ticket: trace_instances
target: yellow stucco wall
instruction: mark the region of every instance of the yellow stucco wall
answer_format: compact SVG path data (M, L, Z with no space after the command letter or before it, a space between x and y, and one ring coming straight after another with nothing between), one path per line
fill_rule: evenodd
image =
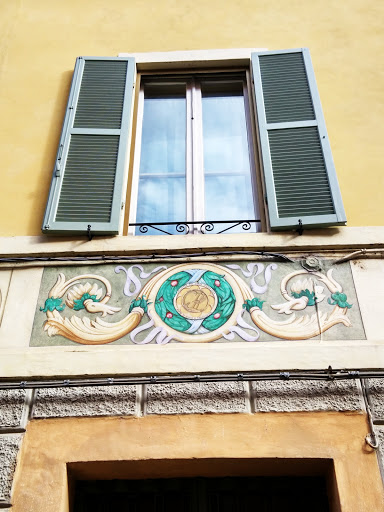
M191 0L68 0L61 2L46 0L1 0L0 5L0 71L1 153L0 236L39 235L51 177L72 70L77 55L115 56L120 52L139 52L242 47L292 48L306 46L311 50L349 225L354 226L384 224L384 202L380 197L384 186L384 175L381 171L381 148L384 131L381 123L384 116L384 78L380 64L384 40L382 36L383 3L374 0L341 2L337 0L325 0L311 3L295 0L257 1Z

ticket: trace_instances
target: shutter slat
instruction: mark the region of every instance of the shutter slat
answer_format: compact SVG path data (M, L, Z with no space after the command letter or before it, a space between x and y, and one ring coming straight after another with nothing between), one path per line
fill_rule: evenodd
M79 210L76 220L91 223L96 221L109 222L111 213L110 208L113 199L114 181L104 179L104 173L114 175L116 167L119 144L119 136L104 136L96 135L90 136L72 135L67 161L66 170L56 216L56 220L63 221L75 211ZM95 170L98 180L96 184L89 182L81 171L82 164L87 159L87 166L91 166L93 161L97 166L99 158L103 160L103 174L99 173ZM78 181L82 176L84 180L82 189L84 194L79 194ZM90 146L93 146L92 153L89 152ZM76 152L72 153L72 148L76 148Z
M124 97L127 68L127 63L126 61L117 66L113 61L91 60L85 62L82 84L81 84L74 125L75 128L104 128L106 127L119 129L121 125L122 109L124 101Z
M67 164L60 196L59 204L57 209L56 220L63 221L75 211L79 211L76 220L91 223L97 220L103 222L110 222L110 207L113 198L114 180L104 180L103 174L97 174L98 181L96 186L89 183L82 172L82 166L87 159L87 168L93 164L99 165L99 158L103 161L102 169L107 174L115 174L120 137L116 135L103 136L99 135L72 135L68 153ZM79 194L78 182L82 177L84 181L82 189L83 193ZM102 194L97 193L98 189L102 189ZM91 204L97 202L96 207ZM92 145L92 154L89 150Z
M266 117L268 123L277 122L308 120L315 119L312 101L306 77L304 62L301 53L290 54L289 65L285 64L286 59L279 57L277 60L275 55L265 55L260 57L260 65L264 97ZM300 103L297 102L298 98L298 93L300 93Z
M318 150L319 146L318 135L316 138L317 127L307 127L282 130L270 130L269 139L273 174L288 177L292 188L290 194L285 188L285 183L275 180L275 189L277 200L277 205L279 217L290 217L302 211L303 202L312 190L310 214L314 215L335 214L324 160L322 152ZM298 166L304 174L316 167L316 176L321 177L322 185L318 189L315 202L311 184L300 180L300 174L296 172L286 173L291 169L295 170ZM301 144L303 133L307 140L306 146ZM283 148L280 144L281 139L286 140ZM325 201L319 198L325 196Z

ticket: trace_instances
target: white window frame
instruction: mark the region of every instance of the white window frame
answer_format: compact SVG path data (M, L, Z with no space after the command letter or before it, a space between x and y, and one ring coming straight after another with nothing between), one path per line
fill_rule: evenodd
M174 74L186 75L204 73L237 72L241 71L246 73L246 84L247 94L244 94L247 129L249 140L249 149L252 185L255 202L255 218L261 219L261 231L265 230L266 218L263 207L264 187L263 178L258 163L256 126L253 105L251 105L253 92L250 75L250 61L252 52L267 50L264 48L245 48L240 49L204 50L143 53L120 53L117 57L134 57L136 62L136 68L139 75L137 82L139 84L141 75ZM143 118L144 92L140 86L136 111L136 136L134 141L133 164L130 168L132 175L131 186L128 194L130 207L128 214L128 235L134 235L135 227L131 225L136 219L141 143L141 130ZM203 213L203 206L201 202L204 180L202 175L198 187L194 187L193 198L187 196L187 218L179 221L190 221L193 217L192 209ZM194 144L193 150L187 146L186 172L187 190L192 190L192 162L202 162L201 144ZM192 122L187 122L187 142L193 138L196 142L201 135L197 133L190 134L193 129ZM191 103L187 98L187 120L192 118ZM194 234L198 233L197 227L191 228L189 233ZM191 88L186 94L196 94L196 89ZM199 109L193 112L193 116L201 116ZM194 175L195 181L197 174L195 170Z

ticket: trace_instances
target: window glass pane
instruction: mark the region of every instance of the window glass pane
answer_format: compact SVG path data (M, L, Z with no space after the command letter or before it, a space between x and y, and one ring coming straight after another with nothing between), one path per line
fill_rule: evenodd
M138 205L137 208L136 223L165 222L181 222L186 219L185 204L186 204L185 191L185 176L176 177L169 176L164 178L156 177L150 177L140 178L139 183ZM136 234L165 234L160 231L150 228L144 233L136 226ZM161 225L158 228L173 234L177 233L175 226Z
M207 174L205 180L205 218L210 221L232 220L250 220L255 218L252 189L250 185L250 177L239 173L235 175L224 174L220 175L213 175ZM229 228L232 224L215 224L215 229L210 233L216 233L225 229ZM260 223L251 223L249 231L254 232L260 230ZM228 229L228 233L232 233L243 232L242 223L241 226Z
M202 82L203 140L204 164L204 172L249 172L250 168L244 100L242 86L242 82L223 84Z
M179 84L178 89L184 89L183 93L174 91L170 95L173 86L162 85L155 88L146 85L145 91L140 168L140 173L176 173L185 172L186 109L185 86Z
M202 82L203 142L205 186L205 220L246 220L255 219L255 212L248 141L248 135L242 81L234 82ZM229 228L230 224L217 224L212 232L217 232ZM261 227L255 223L250 226L250 231L258 231ZM241 226L229 229L228 232L242 232Z
M176 83L149 83L144 85L144 104L140 166L137 208L136 223L183 222L186 218L185 176L186 160L186 87L184 82ZM160 225L158 230L151 228L144 232L137 226L135 234L163 234L161 230L172 233L176 233L176 228L168 225Z

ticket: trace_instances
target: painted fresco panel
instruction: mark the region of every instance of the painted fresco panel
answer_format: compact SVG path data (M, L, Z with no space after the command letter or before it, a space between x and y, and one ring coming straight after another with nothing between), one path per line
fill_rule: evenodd
M308 264L300 262L221 261L217 263L193 262L174 264L168 262L115 264L51 267L44 270L31 339L30 346L74 345L127 344L137 345L177 343L221 343L237 341L257 342L280 340L317 340L366 339L349 263L335 266L329 261L315 259Z

